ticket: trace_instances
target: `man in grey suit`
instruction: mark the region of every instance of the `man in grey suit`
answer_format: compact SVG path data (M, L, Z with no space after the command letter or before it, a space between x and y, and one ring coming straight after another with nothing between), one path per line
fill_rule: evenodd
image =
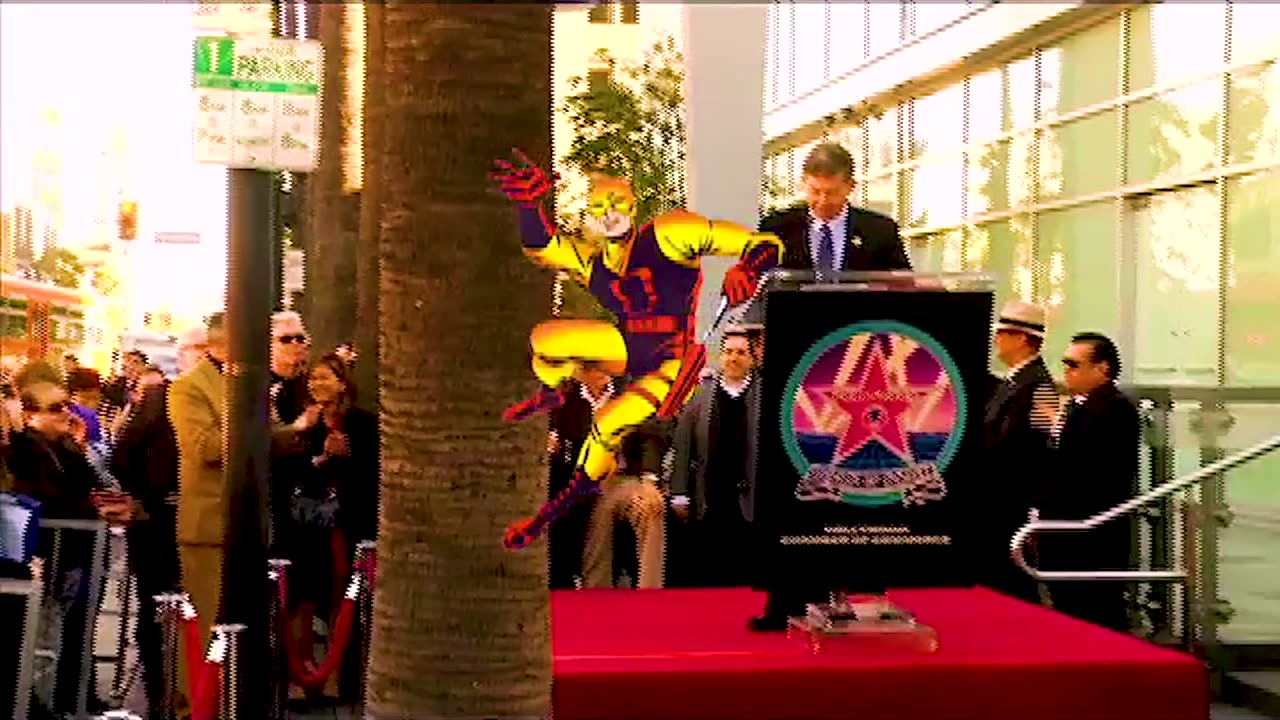
M746 328L732 327L725 331L722 341L719 372L704 380L697 394L683 407L674 436L675 451L671 481L672 504L678 517L691 518L694 541L698 556L695 584L702 586L737 586L749 584L750 528L754 498L755 452L760 384L752 381L756 357Z

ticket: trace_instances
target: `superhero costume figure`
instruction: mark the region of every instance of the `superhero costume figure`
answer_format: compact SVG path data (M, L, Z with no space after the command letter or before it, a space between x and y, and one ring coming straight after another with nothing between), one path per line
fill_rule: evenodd
M602 320L552 319L536 326L531 335L534 373L544 385L534 397L508 409L503 418L516 422L564 403L558 388L584 364L592 364L613 375L631 378L630 386L599 410L578 458L575 474L568 487L543 506L534 518L512 522L503 539L508 548L524 548L577 501L598 491L600 483L616 469L616 454L625 436L655 415L674 416L696 383L705 360L705 349L694 339L694 324L701 279L700 260L702 256L728 256L740 259L725 275L722 292L731 307L750 300L762 275L779 264L783 245L774 235L756 233L731 222L712 221L681 209L662 214L637 229L635 195L628 181L610 178L595 181L589 197L588 225L604 238L599 244L582 245L560 235L545 208L553 180L518 150L519 166L499 160L492 177L517 207L521 239L526 255L538 265L566 272L617 317L617 325Z

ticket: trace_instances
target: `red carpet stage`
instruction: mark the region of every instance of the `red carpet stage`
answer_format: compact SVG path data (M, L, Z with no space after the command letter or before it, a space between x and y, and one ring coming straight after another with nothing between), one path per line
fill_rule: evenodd
M743 589L721 590L595 591L553 593L555 668L554 709L556 720L713 720L854 720L1206 720L1209 702L1206 671L1198 661L983 589L899 591L892 598L938 632L940 647L934 654L830 652L815 656L783 634L759 635L746 632L745 619L761 611L764 596Z

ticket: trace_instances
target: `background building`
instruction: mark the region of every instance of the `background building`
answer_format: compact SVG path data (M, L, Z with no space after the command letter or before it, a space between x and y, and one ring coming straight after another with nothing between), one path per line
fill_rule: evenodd
M681 7L671 3L644 3L628 1L556 5L553 24L553 150L557 169L566 181L556 199L562 211L567 211L572 204L579 203L586 188L586 179L566 168L560 161L569 151L574 137L573 128L562 108L565 99L592 86L625 80L617 67L600 62L598 55L603 52L617 61L617 66L643 61L647 49L663 38L672 36L679 40ZM573 87L573 78L584 78L588 87Z
M1051 313L1046 355L1053 360L1074 331L1101 330L1120 341L1125 383L1168 388L1179 401L1170 420L1171 463L1178 473L1275 433L1280 424L1280 336L1275 318L1280 289L1280 78L1280 5L1259 3L896 3L876 2L776 3L769 7L765 65L763 206L792 201L803 158L813 144L829 137L850 147L858 161L858 202L898 219L917 271L991 271L999 280L999 303L1015 296L1047 304ZM1191 503L1224 503L1235 517L1208 553L1222 559L1198 612L1228 640L1239 644L1280 643L1277 570L1258 563L1278 553L1280 459L1273 454L1230 474L1225 485L1182 498ZM1227 411L1232 423L1220 434L1206 433L1204 408ZM1234 610L1217 615L1221 598ZM1205 390L1234 387L1233 396Z

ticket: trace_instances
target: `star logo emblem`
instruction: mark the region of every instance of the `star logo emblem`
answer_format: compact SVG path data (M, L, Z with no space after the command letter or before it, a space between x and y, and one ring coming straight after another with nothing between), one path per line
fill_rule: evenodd
M912 406L919 393L913 388L892 383L887 360L879 347L871 347L861 376L856 383L831 387L818 392L838 408L842 417L838 424L843 426L843 431L836 430L838 444L831 464L837 464L861 450L873 440L878 442L908 465L914 463L903 416Z

